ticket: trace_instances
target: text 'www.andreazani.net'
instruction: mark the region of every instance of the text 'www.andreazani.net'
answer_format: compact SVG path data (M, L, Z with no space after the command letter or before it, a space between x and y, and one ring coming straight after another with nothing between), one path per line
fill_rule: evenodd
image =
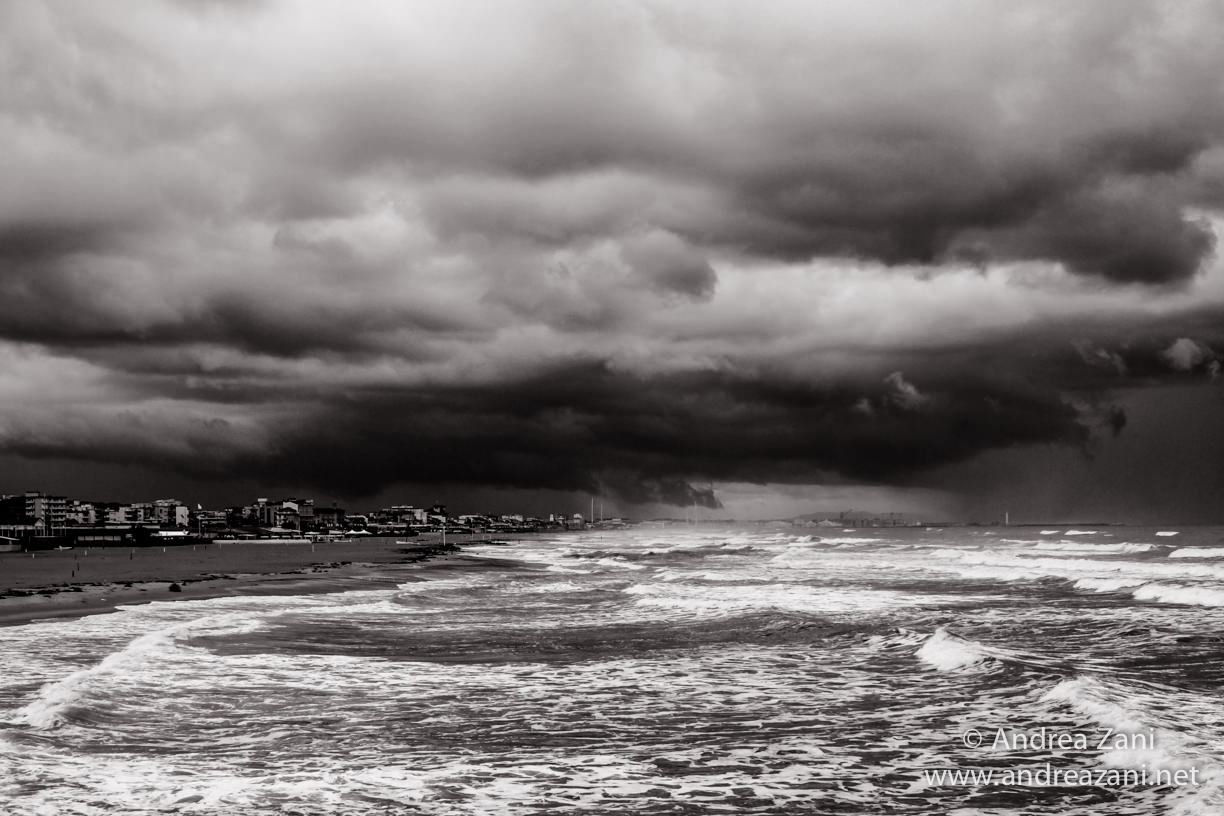
M1166 768L1098 768L1094 769L1059 767L1047 763L1036 767L1010 768L957 768L925 769L920 772L923 782L930 787L1083 787L1089 786L1117 788L1124 787L1157 787L1195 785L1200 784L1197 768L1170 769Z

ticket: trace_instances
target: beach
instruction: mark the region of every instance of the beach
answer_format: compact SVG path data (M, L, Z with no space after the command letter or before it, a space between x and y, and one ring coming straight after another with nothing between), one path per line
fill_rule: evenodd
M104 591L116 613L52 617L0 628L8 666L0 679L0 801L12 816L137 814L359 816L375 813L439 816L724 813L788 816L792 814L1093 813L1111 816L1219 814L1224 803L1224 755L1219 746L1224 656L1216 633L1224 623L1224 528L1085 527L814 530L810 528L687 526L534 535L503 546L459 541L460 551L429 556L430 540L322 545L225 544L237 554L166 550L170 571L155 570L160 552L110 553L107 577L159 577ZM195 582L172 594L164 578L232 574ZM57 609L82 590L35 597ZM65 550L47 563L72 570ZM151 572L134 572L143 554Z
M20 624L39 619L80 616L110 611L117 606L150 602L243 595L308 594L394 586L404 577L377 570L380 565L402 564L454 553L475 536L449 536L444 550L438 532L407 539L372 537L340 542L292 543L252 540L149 547L99 547L19 553L0 553L0 626Z
M979 813L1215 814L1224 804L1219 626L1224 625L1224 528L868 529L686 526L533 535L500 547L478 539L443 553L427 538L326 545L231 543L209 550L108 551L77 574L102 585L3 600L34 622L0 627L8 666L0 682L0 799L13 816L183 813L204 816L293 812L309 816L611 814ZM40 567L4 560L14 581L55 583L78 559L61 550ZM118 611L84 616L81 595ZM167 580L203 577L171 593Z

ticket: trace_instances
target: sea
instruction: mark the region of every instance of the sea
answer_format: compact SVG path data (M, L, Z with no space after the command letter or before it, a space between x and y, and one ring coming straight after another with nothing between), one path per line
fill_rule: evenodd
M949 814L1224 814L1224 527L831 528L677 525L544 535L420 564L370 566L371 588L328 594L245 596L149 603L73 620L48 620L0 629L0 811L11 816L77 814Z

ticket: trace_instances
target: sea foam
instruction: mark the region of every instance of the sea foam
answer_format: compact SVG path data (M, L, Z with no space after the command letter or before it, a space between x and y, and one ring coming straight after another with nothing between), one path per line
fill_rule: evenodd
M1122 554L1144 552L1148 551L1152 548L1152 544L1127 542L1115 543L1106 543L1059 541L1037 541L1034 549L1045 551L1063 551L1081 553L1114 554Z
M1179 548L1167 554L1169 558L1224 558L1224 548L1198 547Z
M181 647L177 642L179 636L190 631L198 634L205 631L250 632L262 625L260 621L252 619L247 615L237 616L232 614L181 623L139 636L121 649L108 655L95 665L72 673L60 680L48 683L39 689L34 699L15 713L15 720L40 729L54 728L65 723L71 710L85 703L92 686L107 679L139 670L142 664L151 660L166 658Z
M916 652L916 656L930 665L942 671L955 671L978 665L988 660L990 656L981 645L961 638L951 634L941 627L934 632Z
M1139 689L1129 688L1119 683L1109 684L1092 677L1081 676L1058 683L1042 696L1044 701L1067 706L1079 714L1090 718L1105 728L1106 746L1099 759L1105 767L1133 769L1150 773L1156 770L1194 772L1197 784L1174 788L1164 812L1189 815L1219 814L1220 790L1220 772L1212 757L1204 754L1201 744L1184 734L1182 727L1162 720L1158 713L1169 701L1147 699ZM1109 743L1109 734L1114 735L1115 742Z
M1150 600L1166 603L1207 607L1224 607L1224 590L1204 587L1153 583L1147 583L1132 591L1133 597L1138 600Z
M1124 578L1095 578L1086 577L1077 580L1074 585L1076 589L1087 589L1096 592L1113 592L1123 589L1135 587L1145 583L1142 579Z

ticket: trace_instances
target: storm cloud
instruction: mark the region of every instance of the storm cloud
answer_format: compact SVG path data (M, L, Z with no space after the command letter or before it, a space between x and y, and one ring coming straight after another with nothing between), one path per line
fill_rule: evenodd
M343 496L371 495L401 482L592 492L636 502L718 507L717 483L914 485L994 450L1095 450L1131 430L1120 395L1134 389L1214 388L1224 347L1224 273L1215 254L1224 176L1224 10L1214 3L853 3L487 2L341 4L337 2L135 2L117 6L17 0L0 9L0 240L0 452L35 459L125 464L213 480L240 474Z

